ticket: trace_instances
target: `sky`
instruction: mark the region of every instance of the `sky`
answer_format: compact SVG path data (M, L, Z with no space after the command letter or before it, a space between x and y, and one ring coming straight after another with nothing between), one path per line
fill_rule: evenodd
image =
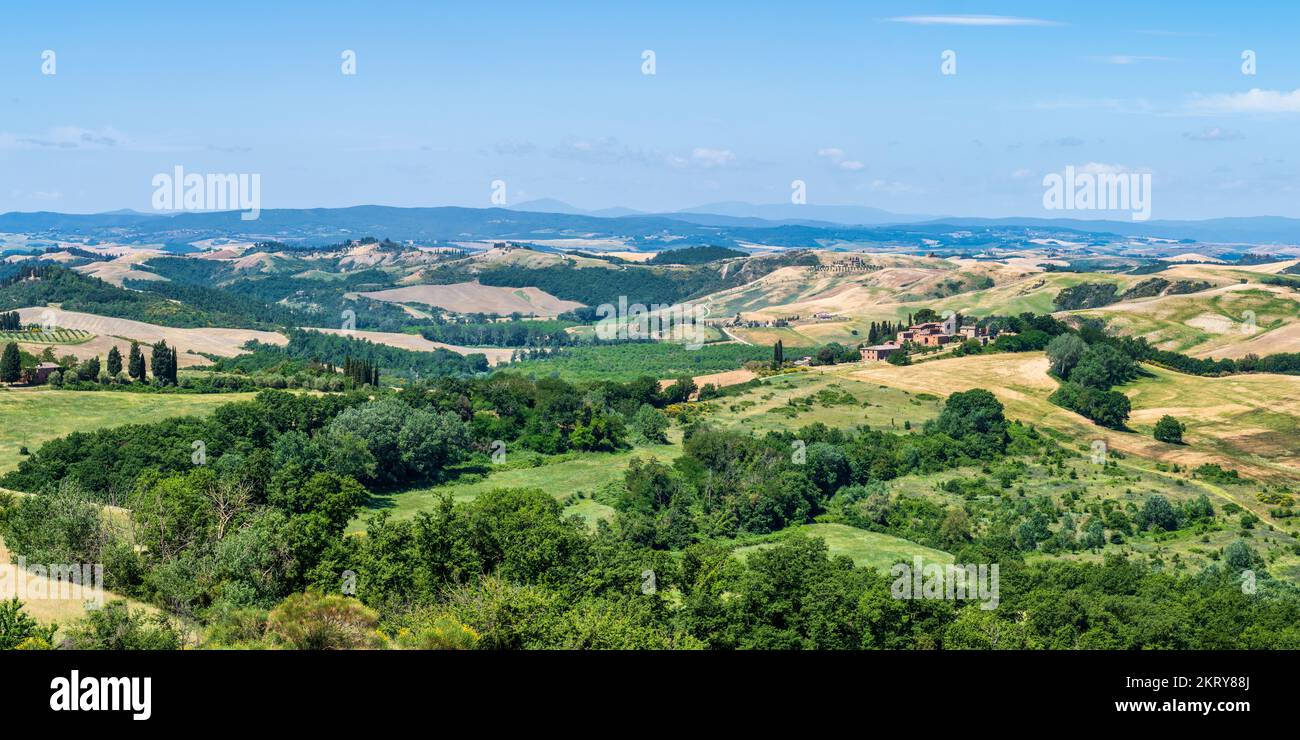
M1152 219L1272 215L1300 217L1300 3L764 2L410 2L24 3L6 7L0 30L0 211L98 212L126 208L149 211L159 172L258 174L263 208L492 205L493 181L503 182L506 205L552 197L589 210L618 206L661 212L721 201L789 203L794 180L804 182L808 204L873 206L894 212L970 216L1107 216L1106 212L1058 214L1043 210L1044 176L1073 167L1080 171L1151 174ZM355 74L344 74L347 51L355 55Z

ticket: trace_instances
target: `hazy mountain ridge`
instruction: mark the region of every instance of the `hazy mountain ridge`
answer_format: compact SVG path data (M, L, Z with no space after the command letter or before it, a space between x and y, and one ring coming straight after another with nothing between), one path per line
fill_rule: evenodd
M798 246L832 246L842 243L864 243L905 248L936 246L929 241L949 234L954 244L964 241L977 248L982 238L1017 239L1042 238L1051 232L1097 238L1140 237L1246 244L1300 244L1300 219L1267 216L1196 221L1145 221L1021 218L994 219L955 217L908 223L849 225L814 219L780 220L698 211L610 216L501 208L429 207L405 208L367 205L342 208L296 209L265 209L256 220L243 220L238 211L147 214L120 212L97 214L28 213L12 212L0 215L0 232L59 237L95 238L140 243L157 242L172 243L219 237L268 238L316 242L376 235L398 240L445 242L476 240L538 240L588 238L622 239L639 248L651 250L696 244ZM829 206L789 206L810 209L810 215L830 214ZM952 232L972 232L972 240ZM561 207L565 204L546 201L542 205Z

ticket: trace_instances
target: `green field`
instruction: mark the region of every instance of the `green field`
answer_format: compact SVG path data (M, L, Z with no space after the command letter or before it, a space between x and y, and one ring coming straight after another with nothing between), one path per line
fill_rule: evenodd
M943 401L938 395L919 394L860 381L817 370L775 376L765 380L762 386L738 395L715 399L708 403L714 410L704 418L723 426L736 426L760 434L770 431L789 430L817 422L834 427L849 429L865 424L873 428L902 431L906 422L916 426L937 414Z
M369 504L350 525L350 531L362 531L367 516L382 510L399 520L411 517L421 510L431 509L441 496L449 493L455 501L469 501L488 491L500 488L540 488L558 499L567 500L581 491L585 498L575 500L569 510L593 522L598 518L608 518L613 512L609 507L591 500L590 495L612 481L620 478L630 461L635 457L656 459L667 462L681 454L680 444L639 446L631 450L617 453L570 453L549 458L531 453L520 453L522 460L518 463L509 460L498 468L488 466L480 472L467 472L453 482L441 485L373 495Z
M835 523L816 523L791 528L782 532L780 536L786 536L795 533L823 539L833 556L845 555L853 559L855 565L887 572L894 563L901 562L911 563L914 557L919 556L926 563L953 564L953 557L949 553L926 547L902 538ZM739 548L734 552L738 557L745 558L755 551L771 547L776 543L763 543Z
M25 446L33 453L42 442L75 432L134 423L149 422L172 416L205 415L219 405L252 398L255 394L162 394L94 391L18 390L0 391L0 469L0 473L16 468L21 459L20 448Z

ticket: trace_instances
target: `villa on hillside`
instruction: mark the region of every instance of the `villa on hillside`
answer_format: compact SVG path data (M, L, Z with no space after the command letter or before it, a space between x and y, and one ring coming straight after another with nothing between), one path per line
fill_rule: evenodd
M988 344L998 333L973 325L955 327L956 318L952 318L947 322L928 322L917 324L898 332L896 341L861 348L862 361L876 361L887 360L891 354L901 349L904 343L927 347L940 347L954 342L958 343L972 340L977 341L982 345Z

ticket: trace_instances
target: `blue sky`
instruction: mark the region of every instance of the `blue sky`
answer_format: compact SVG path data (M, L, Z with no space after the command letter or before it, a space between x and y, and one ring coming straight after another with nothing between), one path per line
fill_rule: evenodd
M260 173L263 207L328 207L360 204L488 206L492 180L505 180L510 204L546 196L587 208L675 209L716 201L787 202L792 179L805 181L810 203L869 205L898 212L983 216L1042 215L1043 176L1068 166L1152 174L1153 219L1300 214L1300 51L1295 42L1300 13L1295 3L1210 4L1105 2L870 3L661 1L641 3L90 3L26 3L6 8L0 41L0 211L149 209L153 175L170 171ZM357 54L357 75L342 75L340 54L349 48ZM943 51L956 52L956 75L940 74ZM1242 74L1242 51L1256 52L1256 75ZM56 74L42 74L42 51L55 51ZM655 75L642 74L642 51L655 51Z

